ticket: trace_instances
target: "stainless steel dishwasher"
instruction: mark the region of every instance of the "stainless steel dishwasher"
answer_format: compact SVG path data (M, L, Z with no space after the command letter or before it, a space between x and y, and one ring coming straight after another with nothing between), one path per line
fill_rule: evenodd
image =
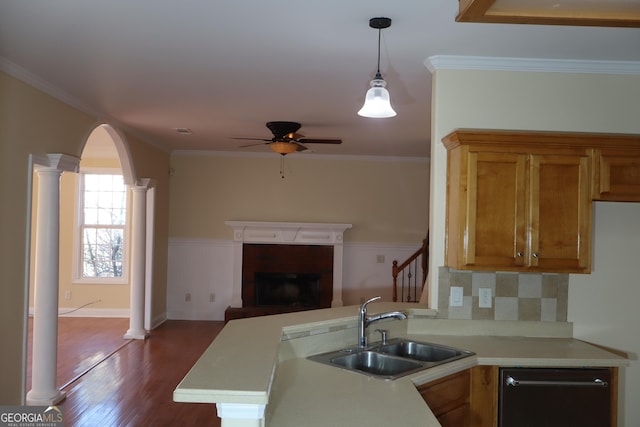
M579 369L521 368L502 368L500 372L499 411L498 427L606 427L611 425L611 392L610 388L611 376L609 369Z

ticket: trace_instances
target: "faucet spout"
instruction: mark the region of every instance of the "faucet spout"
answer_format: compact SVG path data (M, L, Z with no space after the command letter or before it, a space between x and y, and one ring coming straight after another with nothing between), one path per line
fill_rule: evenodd
M381 320L385 319L394 318L400 320L404 320L408 318L405 313L397 311L391 312L383 313L369 317L365 319L365 327L368 327L372 323Z
M401 320L408 319L405 313L398 311L383 313L368 317L367 314L367 305L372 302L381 299L379 295L364 302L361 306L359 311L358 328L358 345L361 349L367 346L367 339L366 328L372 323L385 319L393 318Z

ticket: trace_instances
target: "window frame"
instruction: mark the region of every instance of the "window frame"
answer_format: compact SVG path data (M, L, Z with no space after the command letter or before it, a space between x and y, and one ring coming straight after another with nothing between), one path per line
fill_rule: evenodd
M111 168L83 167L77 175L77 181L76 185L77 189L74 235L73 278L72 283L77 284L129 284L130 265L129 267L130 229L131 215L130 211L131 203L131 194L129 185L125 184L125 223L122 227L123 233L123 242L122 275L119 277L83 277L83 248L84 238L83 234L84 226L84 217L85 175L117 175L124 176L122 170ZM113 228L122 228L119 226L113 226ZM106 226L103 228L109 228L112 226Z

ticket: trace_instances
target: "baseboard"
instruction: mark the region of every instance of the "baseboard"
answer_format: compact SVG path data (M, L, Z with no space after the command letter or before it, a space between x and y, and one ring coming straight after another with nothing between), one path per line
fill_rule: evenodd
M167 319L167 314L168 313L164 312L163 313L157 316L151 320L151 330L155 329L162 325Z
M167 314L167 319L174 320L182 320L205 321L224 321L224 313L219 314L206 311L200 312L169 311Z
M108 318L130 318L130 309L111 309L89 308L74 309L72 308L58 308L58 317L94 317L101 318L99 317ZM30 306L29 311L29 316L33 316L34 308Z

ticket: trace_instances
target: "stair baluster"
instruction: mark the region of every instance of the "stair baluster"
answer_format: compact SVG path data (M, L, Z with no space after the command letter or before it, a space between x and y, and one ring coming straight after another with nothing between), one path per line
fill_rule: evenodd
M393 293L392 298L394 302L418 302L419 297L417 289L418 285L417 278L418 280L418 258L421 257L422 279L420 283L421 292L425 282L428 271L428 242L429 238L428 233L421 247L405 261L399 265L397 260L393 261L392 269L393 283ZM398 295L398 277L400 274L400 295Z

